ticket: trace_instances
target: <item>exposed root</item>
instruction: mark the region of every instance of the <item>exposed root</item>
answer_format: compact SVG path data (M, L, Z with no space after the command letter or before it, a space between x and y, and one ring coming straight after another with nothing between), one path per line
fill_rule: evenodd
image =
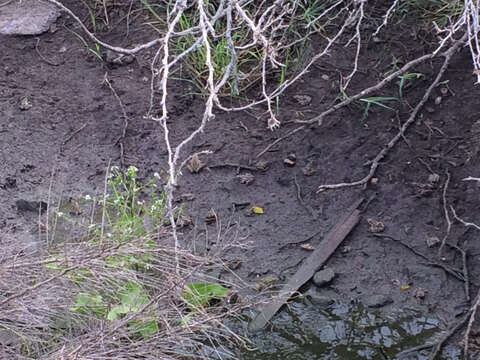
M441 67L435 79L425 92L422 98L412 111L409 117L401 127L400 130L380 152L376 156L372 161L369 173L363 178L357 181L348 183L328 184L320 185L317 192L321 192L330 189L339 189L341 188L358 186L367 184L374 175L379 166L381 161L396 144L399 140L403 138L405 133L408 128L414 121L419 112L428 100L433 90L439 83L448 67L450 61L452 57L456 52L465 42L466 36L461 39L456 41L454 45L446 51L443 55L445 58Z

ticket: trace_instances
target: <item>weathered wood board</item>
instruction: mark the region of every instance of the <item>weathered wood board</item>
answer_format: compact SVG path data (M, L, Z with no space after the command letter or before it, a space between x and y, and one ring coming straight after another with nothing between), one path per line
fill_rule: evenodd
M360 199L354 203L330 231L315 251L308 257L304 263L290 280L281 290L278 295L274 297L270 303L266 304L256 317L252 321L249 325L249 331L257 331L263 329L265 326L276 313L301 286L307 282L324 263L325 263L360 220L360 211L358 208L364 199Z

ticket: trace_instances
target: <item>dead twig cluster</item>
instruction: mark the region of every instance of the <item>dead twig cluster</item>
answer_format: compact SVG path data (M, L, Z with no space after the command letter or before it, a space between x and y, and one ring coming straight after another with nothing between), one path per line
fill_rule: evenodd
M195 256L189 252L152 244L146 238L139 238L126 244L105 241L101 244L83 243L63 244L61 250L52 249L49 255L40 258L37 251L7 252L14 243L2 242L6 255L2 257L0 265L0 330L3 335L0 354L4 358L17 358L28 349L32 357L45 360L83 358L96 359L115 358L178 359L192 353L198 354L198 358L210 359L211 352L218 352L225 358L232 358L232 352L219 344L223 341L233 342L238 346L247 346L246 340L232 331L224 324L223 319L236 317L245 305L242 301L230 302L227 298L221 306L199 307L192 313L179 290L201 273L212 266L222 266L222 262L210 256ZM123 317L109 321L101 314L114 306L125 284L142 284L143 292L136 295L149 297L140 303L141 307L129 312ZM136 336L131 327L154 318L158 330L149 336ZM137 266L125 266L134 259ZM229 284L234 295L235 285ZM3 343L5 338L10 338L10 343ZM85 302L79 301L82 297L89 300Z

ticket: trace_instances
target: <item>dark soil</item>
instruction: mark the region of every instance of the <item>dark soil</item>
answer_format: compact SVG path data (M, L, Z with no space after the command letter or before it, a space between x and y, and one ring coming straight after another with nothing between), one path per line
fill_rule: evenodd
M349 65L343 49L339 49L292 88L282 98L278 117L284 122L280 130L269 132L264 118L247 113L219 113L183 155L210 149L214 154L200 157L208 166L198 173L183 172L177 194L192 193L195 200L183 203L184 213L193 218L197 230L183 229L188 244L208 233L215 234L221 223L236 222L250 248L230 252L228 257L242 261L236 272L251 284L268 275L287 279L310 251L300 245L319 246L322 237L353 202L361 196L371 200L361 222L327 264L337 275L332 285L325 290L325 295L338 299L362 298L371 294L389 295L394 301L385 308L415 308L442 319L446 328L467 306L463 284L432 262L461 269L461 254L447 245L440 260L437 247L429 248L426 239L432 237L444 238L447 230L442 197L448 173L451 177L446 193L447 203L465 220L479 223L480 182L461 180L469 176L479 177L478 135L471 127L479 118L478 88L474 87L469 55L466 49L457 54L446 75L449 92L444 96L438 89L404 139L395 146L381 164L374 181L365 188L355 187L316 193L320 184L359 180L368 173L367 161L373 158L398 131L399 122L408 118L409 105L403 105L397 114L372 107L367 119L362 122L363 107L355 106L335 112L320 126L314 125L280 142L260 158L256 157L265 147L297 126L292 120L312 117L332 104L338 92L332 88L341 68ZM90 55L82 43L67 28L80 32L73 20L63 15L55 32L41 35L39 45L34 37L0 37L0 212L0 226L3 232L14 232L23 246L37 244L37 213L21 206L21 200L52 202L82 195L102 193L107 164L136 165L144 178L161 171L166 174L166 151L160 124L144 118L150 102L148 52L139 55L133 63L123 66L111 66ZM351 94L369 84L373 84L391 68L392 53L407 60L423 53L422 47L402 39L403 44L374 44L362 58L361 70L351 88ZM191 95L193 90L189 82L178 80L170 93L170 127L173 140L179 142L195 128L203 111L201 97ZM477 232L453 220L448 243L467 249L472 299L478 290L480 251ZM110 43L126 46L149 39L147 27L130 28L129 34L120 26L100 36ZM414 107L441 64L434 61L415 70L426 75L406 91L406 100ZM118 101L103 81L106 74L122 100L129 118L126 135L122 137L125 124ZM386 228L380 233L393 238L373 237L368 219L382 222ZM236 164L253 167L258 159L268 162L268 169L254 171L229 165ZM242 184L238 176L249 171L256 177L251 184ZM248 216L245 210L254 205L262 207L265 214ZM212 208L218 217L217 224L206 224L205 219ZM310 95L312 102L302 106L293 95ZM80 3L69 0L68 5L80 14L86 14ZM396 96L396 84L376 95ZM401 245L400 241L431 259L427 261ZM23 97L28 98L32 106L26 110L19 109ZM286 166L283 160L295 153L295 166ZM436 96L443 96L440 105L433 102ZM298 191L303 198L304 205L298 200Z

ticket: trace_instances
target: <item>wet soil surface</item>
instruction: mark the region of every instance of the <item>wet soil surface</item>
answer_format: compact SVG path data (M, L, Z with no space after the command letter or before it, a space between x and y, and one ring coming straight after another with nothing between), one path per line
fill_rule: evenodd
M196 229L184 228L184 243L200 251L205 245L205 234L216 234L220 224L235 223L240 231L238 240L249 246L226 254L229 260L238 259L236 273L251 285L266 277L276 277L281 282L289 278L351 204L361 196L371 200L360 223L326 264L337 275L321 294L336 300L360 299L366 301L373 295L384 295L390 299L382 310L409 308L440 320L439 328L446 329L467 306L463 283L435 263L462 269L461 254L448 245L439 259L438 246L429 248L427 240L443 239L447 230L443 199L446 180L450 177L445 199L465 221L479 222L480 182L461 180L469 176L478 177L480 160L478 156L480 104L471 74L469 53L464 50L457 54L446 75L446 94L438 89L404 139L396 145L382 162L374 180L364 188L354 187L317 193L318 186L325 183L347 182L360 179L368 173L367 161L373 158L398 131L399 123L408 117L408 104L399 109L398 119L394 112L372 109L362 122L363 108L354 106L336 112L321 125L311 126L281 141L262 156L256 157L265 147L297 127L291 120L309 118L330 106L339 92L331 89L346 50L340 49L328 59L329 63L315 68L282 97L279 110L282 127L274 132L267 130L261 107L254 113L219 113L183 155L210 149L213 154L199 157L207 166L197 173L183 172L176 195L191 193L194 198L183 202L184 213L193 219ZM55 32L35 37L0 37L0 216L0 227L18 237L19 247L46 245L38 242L38 201L56 203L61 199L103 193L105 169L108 165L136 165L145 179L157 172L166 173L166 150L160 125L144 117L150 103L148 51L125 66L109 65L91 56L72 31L81 32L72 20L62 15ZM174 143L181 141L199 124L202 102L189 82L177 80L169 93L171 134ZM467 249L472 298L480 285L480 245L477 232L452 220L452 228L447 242ZM380 75L391 68L391 55L378 59L373 56L383 53L372 48L372 56L365 60L351 92L378 81ZM121 27L101 36L111 43L126 46L148 39L146 26L125 32ZM406 94L406 100L414 106L440 66L435 61L417 69L425 75ZM129 119L126 123L117 100L103 81L106 74L124 105ZM265 213L259 215L247 211L253 206L260 206ZM387 53L401 55L404 47L391 47ZM378 95L395 95L399 88L394 86ZM81 14L86 12L75 2L66 2ZM214 212L218 223L207 224L206 218ZM298 95L308 95L312 99L306 103ZM416 255L412 249L426 256L429 260Z

